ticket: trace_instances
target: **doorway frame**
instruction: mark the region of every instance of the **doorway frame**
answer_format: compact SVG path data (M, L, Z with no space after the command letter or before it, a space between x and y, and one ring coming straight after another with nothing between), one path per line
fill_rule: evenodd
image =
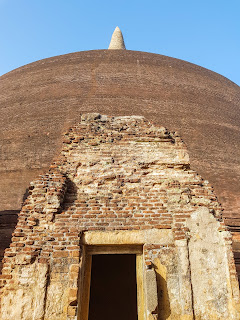
M116 238L116 232L97 232L89 231L84 233L83 234L81 240L81 264L79 280L78 301L78 320L88 320L90 294L92 259L92 255L103 254L132 254L136 255L136 273L137 295L137 306L138 320L145 320L144 285L144 272L143 249L143 243L141 243L134 237L131 242L131 237L129 237L131 231L126 231L118 232Z

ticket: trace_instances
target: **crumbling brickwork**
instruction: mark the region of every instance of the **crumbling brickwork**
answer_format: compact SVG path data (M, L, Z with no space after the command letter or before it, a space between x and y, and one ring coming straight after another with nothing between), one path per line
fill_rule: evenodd
M158 296L159 305L158 314L159 319L178 319L239 319L237 309L239 294L235 268L231 247L231 238L221 218L221 208L209 183L205 181L190 168L189 157L185 146L177 133L172 133L162 127L155 127L143 117L112 117L95 114L86 114L81 117L81 122L73 127L65 134L61 153L51 166L48 173L42 176L30 185L29 194L21 210L10 248L5 250L3 273L1 277L2 289L2 320L23 319L42 319L46 320L77 319L79 278L81 267L81 236L86 232L103 232L122 231L149 232L153 234L157 230L165 230L168 236L142 242L145 271L154 268L157 275L161 273L158 280L158 291L164 290L164 294Z

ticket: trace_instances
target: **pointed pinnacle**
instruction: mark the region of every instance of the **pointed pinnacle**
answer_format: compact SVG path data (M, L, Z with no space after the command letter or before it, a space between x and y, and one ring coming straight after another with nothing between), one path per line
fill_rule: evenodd
M112 35L111 41L108 49L126 49L122 33L118 26L117 26L114 31Z

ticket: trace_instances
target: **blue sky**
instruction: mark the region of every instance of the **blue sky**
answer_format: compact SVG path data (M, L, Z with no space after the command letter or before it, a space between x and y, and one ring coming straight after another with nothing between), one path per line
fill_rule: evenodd
M127 49L134 50L152 52L182 59L197 64L221 74L240 85L240 0L152 0L146 1L138 0L120 0L116 1L110 0L95 1L87 0L0 0L0 75L25 64L41 59L57 55L78 51L107 48L113 31L117 25L122 29Z

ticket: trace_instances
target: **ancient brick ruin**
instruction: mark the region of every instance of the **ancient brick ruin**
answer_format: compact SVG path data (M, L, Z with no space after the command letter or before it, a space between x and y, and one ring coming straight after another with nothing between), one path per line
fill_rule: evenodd
M112 117L93 113L82 115L80 123L72 127L64 136L61 153L51 165L49 171L30 184L28 196L21 210L10 247L5 251L3 271L1 278L1 320L8 320L59 320L88 319L91 264L92 257L97 255L132 254L136 259L138 319L193 319L197 320L224 319L239 319L239 289L231 246L232 239L222 220L222 209L209 183L190 168L189 157L185 146L177 133L173 133L162 127L157 127L142 117L135 116L121 117ZM117 319L117 311L112 319Z
M11 235L16 225L17 215L26 196L29 183L48 170L53 158L61 149L61 137L67 129L80 121L81 114L92 112L117 116L126 116L139 115L144 116L158 126L165 126L171 131L178 131L187 146L191 161L191 168L200 174L203 179L210 182L224 210L223 217L233 236L233 245L236 267L240 278L240 172L239 168L240 150L240 114L239 110L240 92L239 86L222 76L199 66L180 60L153 53L127 50L92 50L67 54L38 61L12 71L0 77L0 108L1 112L0 123L0 139L1 143L0 162L1 175L0 184L0 260L2 260L5 249L10 245Z

